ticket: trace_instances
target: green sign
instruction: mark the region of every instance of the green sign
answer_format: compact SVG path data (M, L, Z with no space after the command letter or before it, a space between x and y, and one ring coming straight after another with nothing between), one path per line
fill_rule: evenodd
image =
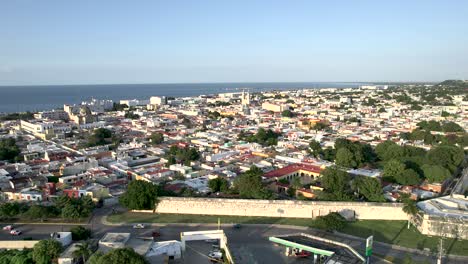
M366 249L365 256L368 257L372 255L373 240L373 236L369 236L366 241Z

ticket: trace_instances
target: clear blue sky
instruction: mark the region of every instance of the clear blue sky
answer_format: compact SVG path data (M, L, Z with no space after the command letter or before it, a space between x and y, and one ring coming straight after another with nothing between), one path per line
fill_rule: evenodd
M1 0L0 5L0 85L43 84L143 83L190 82L264 82L287 81L433 81L468 78L468 1L348 1L293 1L242 1L204 0L180 1L175 0L155 1L81 0L77 1L49 0Z

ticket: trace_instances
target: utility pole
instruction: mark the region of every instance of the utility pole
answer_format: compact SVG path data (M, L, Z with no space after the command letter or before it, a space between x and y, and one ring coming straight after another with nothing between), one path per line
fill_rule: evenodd
M443 248L443 241L441 237L439 241L439 246L438 255L437 264L442 264Z

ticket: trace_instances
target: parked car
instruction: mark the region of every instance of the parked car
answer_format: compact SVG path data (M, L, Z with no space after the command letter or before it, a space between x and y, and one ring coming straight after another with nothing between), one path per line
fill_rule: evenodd
M136 229L141 229L145 228L145 225L143 224L137 224L133 225L133 228Z
M222 252L218 251L211 251L208 255L209 258L213 260L218 260L222 259Z
M10 231L10 235L17 236L21 235L23 233L19 230L16 230L14 229Z
M292 257L305 258L311 256L311 253L307 251L296 249L293 252Z
M7 231L11 231L13 228L13 226L11 225L6 225L8 226L4 226L3 229L3 230Z

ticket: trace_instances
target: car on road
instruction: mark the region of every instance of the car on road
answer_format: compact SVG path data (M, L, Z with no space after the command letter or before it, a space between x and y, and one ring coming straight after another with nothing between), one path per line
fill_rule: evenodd
M238 229L241 228L241 224L237 223L238 224L234 224L233 227L234 229Z
M145 227L145 225L143 224L137 224L133 225L133 228L136 229L144 229Z
M10 235L17 236L21 235L23 233L19 230L16 230L14 229L10 231Z
M13 226L11 225L6 225L8 226L4 226L3 229L3 230L7 231L11 231L13 228Z

